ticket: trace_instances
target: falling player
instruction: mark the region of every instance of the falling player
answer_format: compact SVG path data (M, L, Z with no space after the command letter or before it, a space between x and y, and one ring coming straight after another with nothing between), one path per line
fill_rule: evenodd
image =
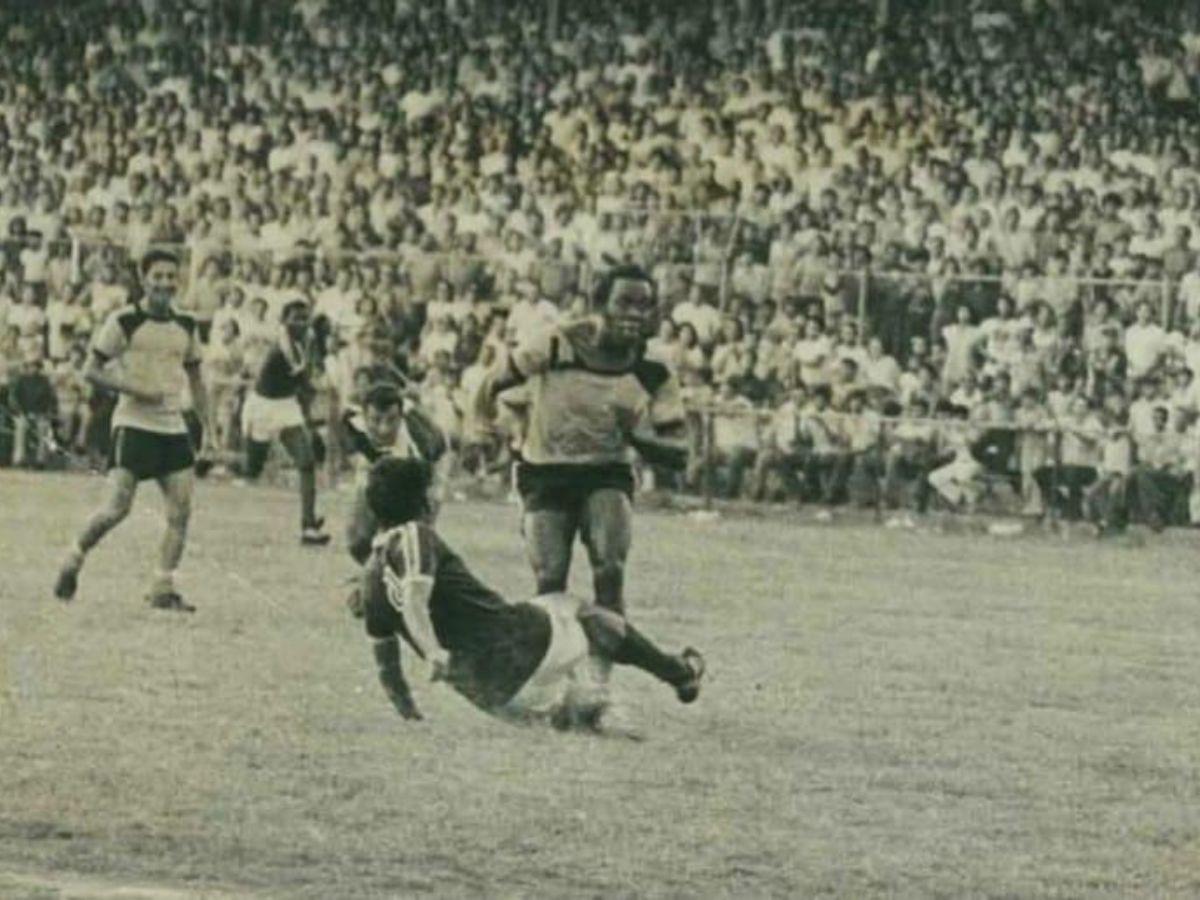
M195 449L183 415L185 391L189 392L200 421L207 419L207 396L200 372L201 355L195 320L173 310L180 273L180 261L170 253L158 250L146 254L140 267L145 297L111 314L97 334L85 372L88 382L118 395L109 454L107 497L102 507L91 518L62 563L53 593L64 602L74 597L86 555L129 514L140 481L154 479L165 499L167 528L160 548L159 567L147 599L157 609L192 612L195 607L185 602L176 589L175 573L184 552L194 484Z
M314 433L309 423L309 402L312 396L311 377L312 356L311 349L310 309L307 301L299 298L286 302L281 312L282 327L279 337L265 356L253 387L245 402L242 417L247 444L247 457L243 475L251 480L257 479L263 471L273 441L278 439L291 458L298 472L301 507L301 543L308 545L325 545L330 538L316 512L316 446Z
M676 655L664 653L618 613L559 594L540 596L528 602L511 604L477 580L428 523L431 467L419 459L385 458L370 469L367 499L383 530L376 538L363 578L366 629L372 640L380 680L395 709L406 719L422 719L401 668L401 638L432 667L434 679L444 681L481 710L512 721L535 722L607 732L590 679L589 654L642 669L674 687L680 701L691 704L698 696L705 667L703 657L691 647Z
M372 541L376 534L377 524L366 500L367 476L373 463L385 457L422 459L434 466L443 458L448 443L441 431L421 410L412 397L406 397L396 385L389 383L373 385L364 395L360 409L351 408L343 417L343 432L347 435L350 451L356 462L357 474L354 504L347 528L347 543L351 555L361 566L370 555ZM440 500L440 489L436 485L433 493L434 513Z
M587 550L592 570L596 604L619 615L624 613L623 591L626 559L630 548L634 483L633 450L650 462L680 467L685 465L684 416L677 379L667 365L646 355L646 339L654 333L657 304L655 284L637 267L619 267L601 279L594 298L601 315L534 332L523 339L484 380L478 397L482 420L496 420L498 395L521 384L527 404L515 478L523 506L522 528L540 596L566 591L574 541L578 534ZM602 684L607 679L608 660L598 656L595 675Z

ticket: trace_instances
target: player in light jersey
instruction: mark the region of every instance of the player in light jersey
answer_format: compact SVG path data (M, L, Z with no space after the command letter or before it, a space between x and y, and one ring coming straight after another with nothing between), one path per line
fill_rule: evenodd
M559 594L536 597L528 602L511 604L480 582L428 524L430 467L421 460L386 458L371 468L367 490L369 505L384 530L375 540L363 577L366 631L370 636L382 686L398 713L406 719L422 719L401 667L401 639L432 667L434 680L444 681L481 710L510 721L592 729L605 733L587 663L590 654L644 670L672 686L683 704L697 699L705 669L703 657L690 647L678 655L664 653L618 613Z
M113 416L106 501L89 521L61 565L53 593L64 602L74 597L85 558L101 539L128 516L140 481L155 479L165 498L167 527L160 549L159 569L147 598L154 608L192 612L195 607L185 602L176 589L175 573L184 551L194 483L195 448L184 418L185 394L189 394L201 422L207 418L207 395L200 373L201 354L195 320L173 310L180 273L180 260L166 251L151 251L140 264L145 297L112 313L97 333L84 376L93 385L119 395Z
M600 279L595 298L599 316L541 330L522 339L483 381L478 399L481 418L495 420L498 396L516 386L524 386L526 403L515 483L524 508L522 528L540 596L565 592L575 536L585 544L591 565L597 605L622 615L625 563L630 549L635 452L648 461L683 468L687 457L684 416L678 381L669 366L646 353L646 340L654 333L657 304L655 283L637 267L619 267ZM605 682L609 666L598 658L597 679Z
M264 357L253 388L247 397L242 414L243 431L247 441L247 461L241 474L249 480L256 480L263 471L273 441L279 440L291 458L298 472L301 513L301 544L318 546L326 544L331 540L316 512L317 490L316 483L317 447L314 433L309 424L308 408L312 393L311 378L312 357L311 346L310 309L306 300L298 298L285 303L281 313L282 328L278 337Z

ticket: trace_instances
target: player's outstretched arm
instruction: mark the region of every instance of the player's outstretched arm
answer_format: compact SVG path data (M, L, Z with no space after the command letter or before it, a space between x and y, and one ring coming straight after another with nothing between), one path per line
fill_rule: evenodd
M681 470L686 468L689 452L683 432L683 427L656 427L645 425L636 427L629 433L628 438L630 444L648 464Z
M396 634L385 638L377 638L373 640L373 650L380 682L394 708L405 720L418 721L424 719L416 705L402 671L400 657L400 643Z

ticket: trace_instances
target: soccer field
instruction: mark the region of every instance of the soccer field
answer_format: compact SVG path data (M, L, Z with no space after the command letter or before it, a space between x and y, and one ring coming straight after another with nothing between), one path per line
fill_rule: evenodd
M342 550L298 547L294 498L282 491L202 484L180 585L201 612L191 617L152 611L140 599L158 538L160 500L146 488L129 520L90 558L75 605L48 599L58 554L100 495L99 479L2 473L0 487L0 897L383 896L903 896L1195 896L1200 890L1200 623L1195 535L1174 535L1141 547L1044 537L1007 539L748 519L698 523L678 515L643 512L638 520L629 594L631 618L669 648L691 643L706 651L711 676L697 705L680 707L669 690L637 672L619 671L615 684L651 737L645 744L518 729L487 719L440 685L416 684L426 722L403 723L377 688L368 642L340 602L351 566ZM513 506L456 504L445 508L440 530L482 578L515 599L531 592ZM332 524L339 525L345 496L329 499ZM574 583L586 590L586 564L579 558Z

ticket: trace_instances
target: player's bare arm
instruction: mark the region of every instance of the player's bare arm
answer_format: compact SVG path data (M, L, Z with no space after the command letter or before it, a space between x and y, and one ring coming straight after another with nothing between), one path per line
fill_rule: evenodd
M372 646L380 683L396 711L406 720L417 721L424 719L415 703L401 667L400 641L397 635L393 635L373 639Z
M217 432L215 421L212 417L214 412L209 402L207 390L202 374L199 360L187 363L185 367L194 410L200 422L205 423L203 443L207 446Z

